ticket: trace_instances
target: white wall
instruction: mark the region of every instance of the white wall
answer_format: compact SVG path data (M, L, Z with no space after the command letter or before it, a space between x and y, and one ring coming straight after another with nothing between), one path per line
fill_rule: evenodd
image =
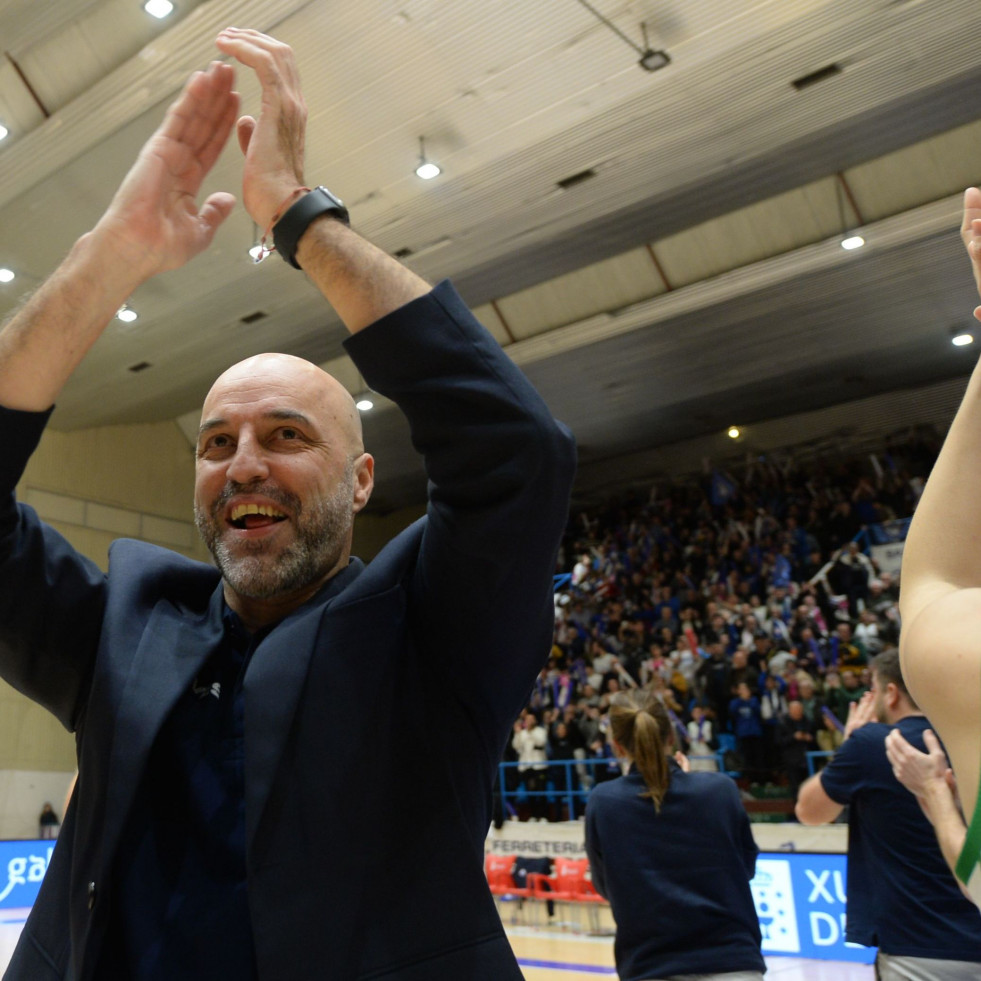
M61 820L64 816L64 806L74 771L0 770L0 839L29 838L38 838L38 818L44 803L49 802Z

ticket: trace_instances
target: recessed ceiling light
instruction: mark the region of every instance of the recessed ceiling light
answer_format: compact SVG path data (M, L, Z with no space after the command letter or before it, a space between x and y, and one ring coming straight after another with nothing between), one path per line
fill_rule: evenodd
M846 250L852 250L857 249L865 245L865 241L863 237L859 235L851 235L842 239L840 243L841 247Z
M4 139L9 133L8 129L2 124L0 124L0 140Z
M974 340L973 335L967 331L959 331L952 336L951 343L955 346L964 346L972 344Z
M740 431L738 427L734 426L729 428L727 435L732 439L737 439L740 435Z
M138 313L125 304L117 311L116 318L125 323L131 323L138 319Z
M356 408L360 411L364 412L369 411L374 408L374 403L369 398L363 397L356 401Z
M15 273L8 268L0 268L0 283L9 283L15 279Z
M174 9L174 4L168 0L146 0L143 6L145 11L155 18L162 19L168 16Z

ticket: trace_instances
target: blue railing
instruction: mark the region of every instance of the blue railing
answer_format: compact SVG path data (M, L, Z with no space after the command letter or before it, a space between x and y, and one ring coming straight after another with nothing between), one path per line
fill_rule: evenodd
M585 803L596 780L597 769L609 770L610 761L606 758L586 758L567 760L548 760L538 764L538 773L545 774L545 790L528 790L522 780L522 771L518 772L515 779L509 780L506 772L519 768L534 769L535 764L512 762L499 762L499 790L504 810L512 816L516 815L516 804L535 799L544 799L545 805L559 803L566 806L569 820L573 820L577 813L584 813ZM720 771L724 772L721 750L709 756L689 756L690 761L710 759L716 763ZM602 779L611 779L621 774L618 765L615 771L611 771Z
M545 785L543 790L527 790L518 767L534 768L534 764L511 762L499 762L499 790L503 807L512 817L517 815L516 804L542 798L546 806L558 803L565 806L570 820L583 812L592 787L596 784L597 768L607 770L611 761L606 758L586 758L567 760L548 760L538 764L538 773L545 775ZM736 741L730 736L725 741L720 737L721 747L716 753L704 756L689 756L689 761L714 760L719 771L735 778L740 776L740 770L726 770L724 759L725 752L730 748L729 740ZM834 757L834 751L808 751L806 755L809 774L813 776L817 768L816 760ZM611 779L621 774L618 766L615 771L611 770L601 779ZM518 771L513 780L508 778L508 770Z
M816 773L816 760L821 759L829 759L835 755L834 751L810 751L806 752L808 770L811 777Z

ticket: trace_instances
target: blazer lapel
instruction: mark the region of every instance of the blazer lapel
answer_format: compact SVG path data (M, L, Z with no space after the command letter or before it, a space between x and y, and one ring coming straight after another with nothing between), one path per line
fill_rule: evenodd
M180 695L189 689L196 674L223 642L220 585L212 597L208 611L202 615L191 615L165 600L159 602L150 616L133 659L117 710L111 748L107 792L106 819L103 838L104 854L111 855L147 763L148 755L164 722Z
M245 703L246 833L248 841L253 841L271 792L277 766L282 756L315 648L322 644L321 629L322 620L332 602L365 568L359 559L352 559L348 567L331 579L317 595L275 627L256 649L249 662L243 684Z
M318 635L321 616L311 613L301 619L283 622L254 652L244 679L245 713L246 830L248 840L252 840L269 796L277 765L282 755L292 719L296 710Z

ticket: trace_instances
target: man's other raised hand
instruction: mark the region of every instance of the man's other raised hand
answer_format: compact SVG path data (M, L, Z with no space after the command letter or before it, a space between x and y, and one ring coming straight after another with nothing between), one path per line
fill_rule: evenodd
M144 146L96 228L95 235L137 283L155 274L181 266L209 246L216 230L234 208L235 196L226 192L214 192L199 206L196 200L204 180L226 144L239 110L239 95L233 91L234 68L215 61L205 71L194 73L154 134Z

